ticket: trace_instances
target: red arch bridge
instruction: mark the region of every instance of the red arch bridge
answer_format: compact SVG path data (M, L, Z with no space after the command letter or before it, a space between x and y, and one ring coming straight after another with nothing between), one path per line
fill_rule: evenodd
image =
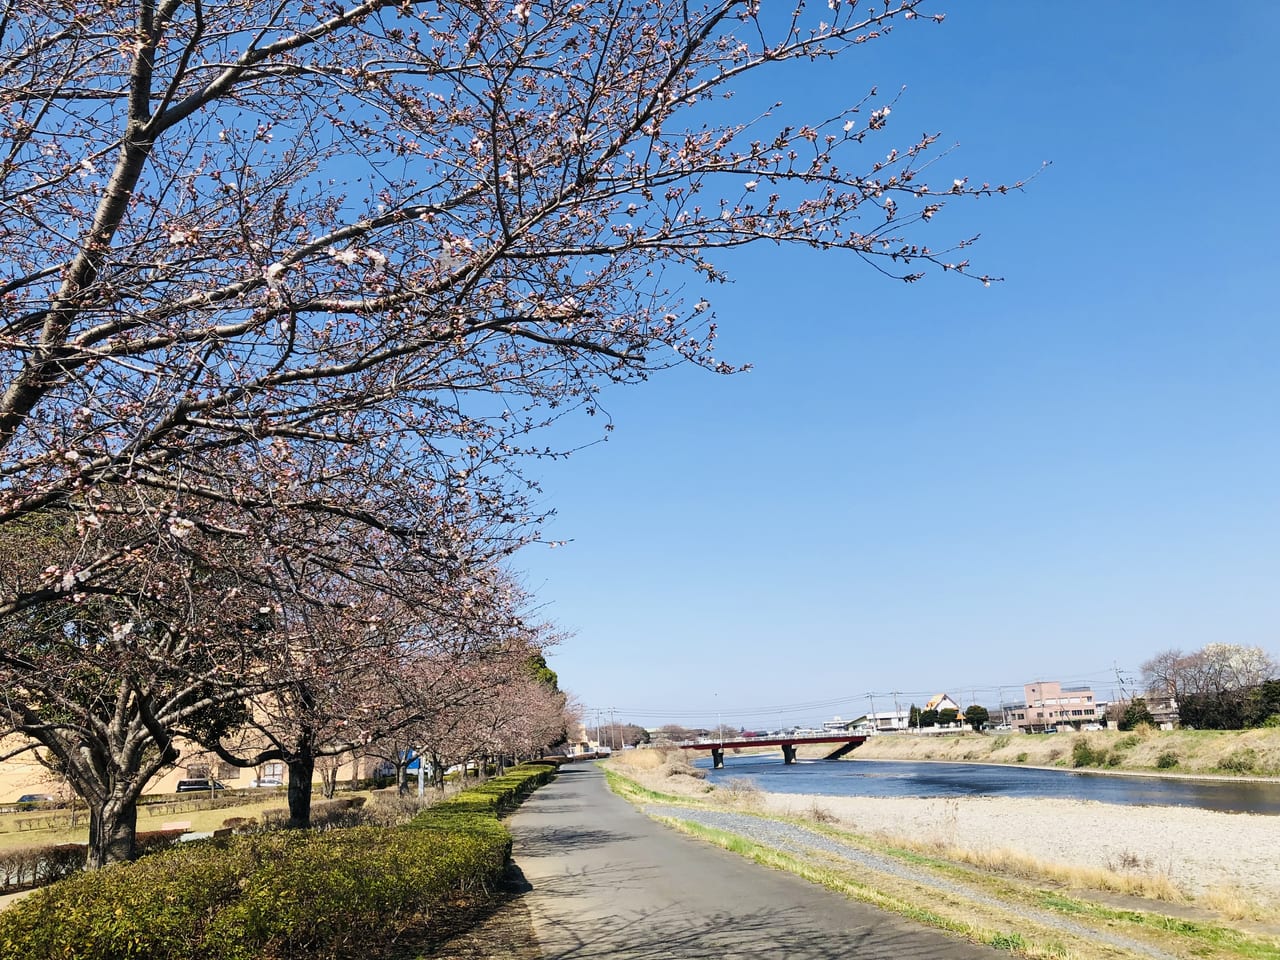
M837 759L847 754L865 741L868 737L862 734L854 735L846 733L824 733L820 734L775 735L728 738L708 738L676 744L682 750L707 750L711 752L714 768L719 769L724 766L724 750L736 748L764 746L780 746L783 752L784 764L791 764L795 762L797 746L812 744L840 744L823 759Z

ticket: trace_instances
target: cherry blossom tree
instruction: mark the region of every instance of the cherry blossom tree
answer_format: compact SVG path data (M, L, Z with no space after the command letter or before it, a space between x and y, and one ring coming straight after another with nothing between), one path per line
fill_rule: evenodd
M537 511L521 467L524 456L557 454L540 430L573 409L595 414L597 390L682 361L730 373L715 353L711 285L726 278L716 253L755 242L794 244L869 261L907 281L931 267L968 276L967 238L932 240L947 203L1015 188L927 176L937 136L895 137L891 98L868 88L840 110L799 123L773 118L773 105L729 99L747 75L848 52L941 19L924 0L774 12L751 0L706 3L399 0L269 4L256 0L110 0L97 4L11 0L0 23L0 210L0 540L12 544L49 524L60 548L1 582L0 630L41 650L3 658L11 724L32 735L58 725L21 711L95 656L102 682L137 707L138 749L164 752L168 728L195 727L192 711L237 700L244 678L305 681L298 708L309 713L326 663L362 662L358 605L339 618L343 587L396 590L383 569L393 555L456 600L459 566L485 567L536 536ZM158 713L136 658L175 664L174 692L196 679L207 695L164 693L174 712ZM277 616L273 631L251 630L265 591ZM303 640L325 636L323 657L289 659ZM123 821L101 852L109 860L126 847ZM227 598L178 586L224 582ZM148 766L129 770L120 810Z
M507 757L527 757L563 738L566 698L555 686L538 679L538 663L544 663L540 646L557 639L543 632L518 638L493 650L492 656L471 659L452 670L456 693L450 702L424 701L424 709L411 729L420 755L430 758L438 786L443 786L442 772L449 766L476 763L482 776L489 760L501 761Z
M524 602L479 539L438 524L437 554L399 550L396 537L350 537L350 523L328 532L297 525L292 542L308 541L297 559L277 549L287 538L262 537L257 551L244 536L219 537L203 530L173 532L150 545L133 545L113 578L68 584L62 602L29 606L0 619L0 731L26 737L16 749L39 749L87 802L91 810L90 867L132 856L137 800L155 774L181 759L181 741L210 745L233 763L225 744L254 745L244 766L282 759L289 765L291 823L307 825L314 763L412 717L418 707L393 688L404 668L429 654L448 668L508 642L521 621L515 605ZM0 581L14 595L81 552L114 548L113 540L132 537L135 516L118 523L115 510L102 510L105 522L75 526L62 511L30 516L0 537L8 561L0 572Z
M273 4L243 0L115 0L95 5L13 0L0 26L0 112L6 137L0 183L6 230L0 237L0 526L55 508L92 523L101 519L92 491L119 485L131 490L132 537L50 567L40 581L0 598L0 616L111 577L135 545L210 524L211 504L235 506L243 532L265 508L345 513L408 537L425 523L395 499L370 504L350 495L368 479L400 474L403 486L520 524L531 520L517 457L546 450L535 429L576 406L593 413L600 382L642 380L653 369L684 360L727 372L713 352L713 310L700 291L687 303L665 275L723 280L715 252L753 242L792 243L878 261L908 281L928 266L968 274L964 245L931 242L932 220L955 198L1009 189L962 180L931 184L925 174L935 135L893 140L890 98L870 90L834 114L798 124L771 120L770 105L727 100L744 75L846 52L937 19L921 0L773 14L753 0L718 0L699 6L627 0L612 3L407 0Z
M246 699L254 688L224 667L257 655L261 626L253 586L228 576L227 566L157 548L130 550L130 575L117 574L113 591L75 597L75 602L43 605L0 619L0 735L20 734L16 751L33 750L62 775L89 807L90 823L87 862L90 868L132 857L138 799L151 778L180 757L172 733L178 726L214 737L243 721ZM20 538L0 538L8 562L4 566L5 586L16 591L43 575L43 566L96 546L113 535L110 523L90 531L78 531L58 517L28 517Z
M500 769L508 758L516 762L539 757L545 751L563 743L567 737L567 731L573 720L565 694L526 675L517 678L502 689L498 709L493 711L490 739L490 755L498 759Z
M514 649L526 653L541 627L523 617L524 595L501 569L489 562L473 568L462 562L421 566L412 556L391 562L391 540L351 545L352 556L378 553L380 575L325 572L297 564L276 583L272 606L271 640L251 668L263 683L251 701L250 715L240 727L209 739L192 730L186 735L208 746L226 763L246 768L281 760L288 766L289 827L309 826L313 777L320 759L370 752L370 745L390 739L398 743L424 715L478 696L470 676L492 661L506 662Z

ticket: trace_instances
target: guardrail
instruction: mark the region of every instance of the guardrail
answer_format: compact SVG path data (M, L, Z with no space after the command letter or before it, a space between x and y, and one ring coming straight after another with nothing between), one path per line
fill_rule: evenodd
M264 791L254 794L247 794L236 792L225 795L221 793L211 798L204 791L197 794L186 794L180 799L146 803L138 807L152 817L182 812L228 808L250 804L275 796L271 792Z

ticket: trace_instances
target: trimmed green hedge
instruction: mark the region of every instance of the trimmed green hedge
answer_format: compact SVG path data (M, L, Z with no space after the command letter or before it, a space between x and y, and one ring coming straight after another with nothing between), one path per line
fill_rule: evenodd
M332 958L366 956L390 944L407 931L453 917L489 897L504 874L512 837L496 817L555 774L553 766L528 764L427 809L404 827L363 827L319 833L287 832L193 843L128 864L121 864L58 882L0 912L0 960L257 960L261 958Z

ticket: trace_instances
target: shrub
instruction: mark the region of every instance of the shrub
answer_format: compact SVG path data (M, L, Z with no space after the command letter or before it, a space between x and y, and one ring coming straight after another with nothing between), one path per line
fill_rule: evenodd
M734 777L726 780L715 788L716 795L729 805L756 806L761 802L762 792L755 783L745 777Z
M1015 758L1015 762L1019 763L1023 763L1027 761L1028 757L1028 752L1019 752Z
M289 812L287 808L270 808L262 811L259 816L263 828L269 830L280 830L284 829L289 820Z
M829 824L838 822L838 817L828 809L822 806L815 800L805 815L805 816L814 822L824 824Z
M363 811L366 798L362 797L347 798L313 803L311 811L311 826L313 830L323 830L338 829L370 824L373 819Z
M1072 743L1072 767L1095 766L1107 766L1114 767L1120 765L1121 757L1117 754L1109 751L1104 747L1095 747L1084 737L1079 737Z
M1010 744L1011 738L1008 734L996 736L993 741L992 748L993 751L1002 749Z
M693 765L689 758L687 751L673 750L664 755L661 770L662 776L669 777L684 775L701 779L706 777L706 771Z
M385 791L374 795L371 802L362 811L370 825L387 827L401 825L407 822L431 805L433 798L419 799L415 793L401 795L394 791Z
M140 857L157 853L170 848L178 843L185 830L181 829L171 829L141 832L135 833L135 856Z
M1253 773L1256 768L1258 759L1256 751L1252 748L1246 747L1234 750L1219 762L1219 769L1232 773L1245 774Z
M1086 766L1101 765L1101 761L1093 748L1085 738L1081 737L1074 741L1072 747L1072 766L1076 768ZM1106 751L1102 751L1104 759Z
M39 886L75 874L83 867L86 857L85 847L78 844L60 844L11 849L0 852L0 891L9 892Z
M285 832L187 843L138 861L79 875L35 893L0 913L0 960L49 960L66 957L88 960L237 960L365 956L428 922L447 924L451 916L487 899L505 869L512 839L496 815L555 774L553 767L530 764L427 809L403 827L366 827L320 832Z
M1167 751L1160 754L1157 759L1156 765L1158 769L1169 769L1178 766L1179 762L1179 758L1176 752Z
M1154 720L1143 698L1137 696L1125 706L1117 725L1121 731L1135 730L1142 736L1148 736L1153 728ZM1147 731L1142 731L1142 727L1148 727Z

